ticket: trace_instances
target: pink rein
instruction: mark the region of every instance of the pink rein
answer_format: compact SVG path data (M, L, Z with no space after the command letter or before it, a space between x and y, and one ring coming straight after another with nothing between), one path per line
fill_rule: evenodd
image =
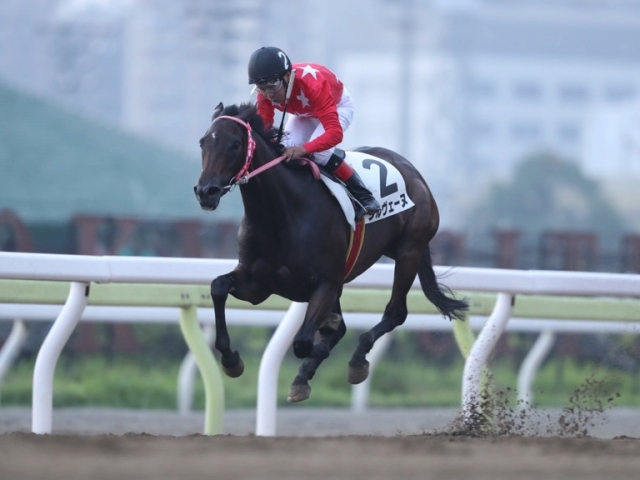
M280 156L253 170L248 172L252 161L254 152L256 147L256 143L252 135L252 130L250 124L236 117L230 116L218 116L213 122L222 119L226 119L231 120L243 126L247 129L248 140L245 161L241 169L226 188L230 190L235 184L244 184L248 183L249 179L271 168L285 160L287 156ZM313 175L315 179L320 179L319 167L313 162L305 158L300 158L299 161L304 165L308 165L312 170Z

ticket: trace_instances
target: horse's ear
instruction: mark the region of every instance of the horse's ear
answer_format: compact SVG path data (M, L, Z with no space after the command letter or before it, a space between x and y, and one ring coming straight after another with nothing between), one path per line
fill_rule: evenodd
M221 114L224 108L223 104L221 101L216 107L212 116L212 121Z

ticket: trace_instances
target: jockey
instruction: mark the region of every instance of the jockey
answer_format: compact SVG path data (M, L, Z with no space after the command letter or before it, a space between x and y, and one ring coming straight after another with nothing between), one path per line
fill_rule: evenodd
M380 210L380 205L363 183L357 172L344 161L344 152L340 155L335 152L335 147L342 141L344 132L350 125L355 110L349 93L334 73L322 65L310 63L291 63L287 55L277 47L262 47L251 55L248 66L249 84L255 84L257 91L257 110L264 122L266 128L272 128L274 121L274 109L291 114L285 126L286 134L282 142L285 147L284 154L288 161L307 155L324 170L334 175L344 183L349 191L362 207L356 209L356 222L365 214L374 214Z

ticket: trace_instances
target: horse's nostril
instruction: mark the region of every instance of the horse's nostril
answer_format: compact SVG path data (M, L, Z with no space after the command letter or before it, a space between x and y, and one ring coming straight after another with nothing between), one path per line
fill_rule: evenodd
M219 190L219 187L215 186L210 186L206 188L205 193L208 196L212 196L216 194Z
M214 185L210 185L205 187L199 185L195 185L194 190L195 194L198 200L214 197L220 193L220 187Z

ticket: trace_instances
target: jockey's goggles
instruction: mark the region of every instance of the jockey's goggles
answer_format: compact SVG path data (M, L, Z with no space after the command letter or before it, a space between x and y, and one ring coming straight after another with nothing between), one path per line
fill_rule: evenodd
M272 92L278 90L282 86L283 82L283 78L277 78L264 82L256 83L256 87L259 91L263 93L268 92Z

